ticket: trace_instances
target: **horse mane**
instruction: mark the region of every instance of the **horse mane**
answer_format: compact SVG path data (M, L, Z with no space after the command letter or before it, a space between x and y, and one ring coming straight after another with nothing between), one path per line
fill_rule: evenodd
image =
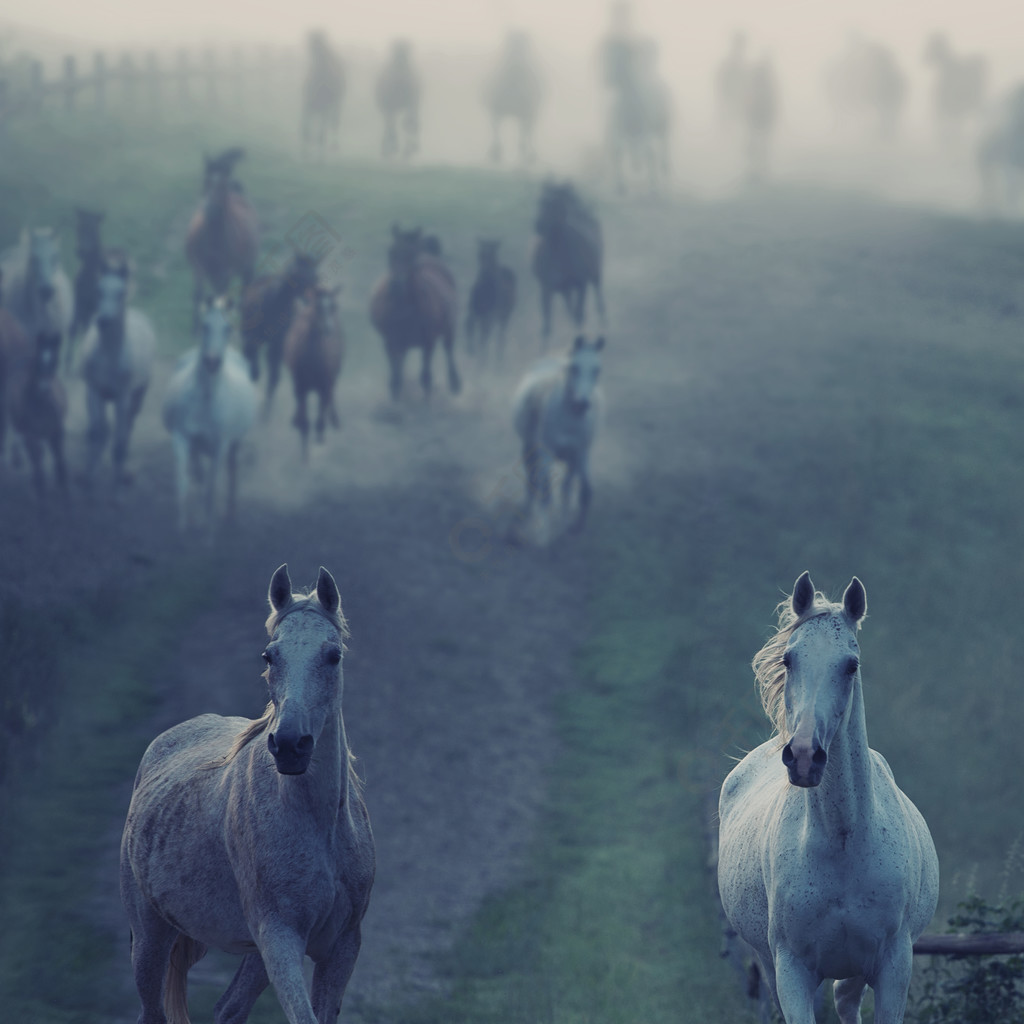
M811 607L802 615L798 617L792 608L792 597L786 597L775 607L778 623L776 631L751 660L763 708L773 727L775 735L782 734L785 728L785 716L784 693L786 671L782 660L793 632L808 620L823 615L842 611L842 605L832 602L821 591L815 591Z

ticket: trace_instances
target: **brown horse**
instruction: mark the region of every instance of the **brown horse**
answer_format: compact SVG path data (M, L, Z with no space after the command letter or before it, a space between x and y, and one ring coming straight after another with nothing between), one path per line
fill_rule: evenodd
M67 491L67 476L64 455L64 423L67 411L67 397L63 385L57 376L62 338L60 332L40 331L34 346L18 321L7 311L0 308L0 452L2 448L8 420L20 436L30 461L34 487L41 497L46 492L43 465L44 444L50 447L56 480L61 491Z
M345 349L344 335L338 319L337 298L340 287L328 288L320 286L310 290L305 299L299 303L284 345L284 358L291 372L296 400L296 411L293 421L301 436L303 459L308 461L309 418L307 412L307 400L311 391L317 394L318 412L316 424L316 440L322 444L327 420L337 430L339 422L334 402L334 387L342 366Z
M234 166L244 155L244 150L235 147L215 158L205 157L204 182L204 196L190 223L185 244L186 256L193 272L193 328L198 327L198 312L207 288L217 295L225 294L236 276L240 278L244 289L252 279L258 250L258 221L240 183L233 176Z
M317 284L317 258L296 251L287 265L278 273L261 275L245 288L241 305L241 328L244 355L249 362L252 380L258 380L260 369L260 347L266 347L268 377L265 408L269 410L279 379L285 340L292 323L297 299Z
M592 286L601 320L606 321L602 287L603 239L600 224L593 212L582 201L571 183L558 184L546 183L543 190L535 223L536 236L533 249L532 266L542 290L541 297L544 347L546 348L551 332L551 303L553 294L561 294L575 325L581 328L585 317L585 299L588 286Z
M515 304L517 280L514 271L499 262L500 241L481 239L478 243L478 274L470 293L465 329L468 349L472 354L479 347L482 355L486 357L486 350L491 332L496 328L498 333L498 347L497 356L500 363L503 355L507 325Z
M434 250L440 248L435 236L424 237L420 228L403 232L396 224L392 229L392 243L388 251L389 271L373 288L370 310L371 320L383 338L390 367L390 391L392 399L397 400L401 392L405 357L410 348L421 348L423 357L420 380L428 399L432 389L431 362L436 341L440 336L446 353L449 389L455 395L461 390L461 380L454 361L454 343L456 327L456 287L451 271Z

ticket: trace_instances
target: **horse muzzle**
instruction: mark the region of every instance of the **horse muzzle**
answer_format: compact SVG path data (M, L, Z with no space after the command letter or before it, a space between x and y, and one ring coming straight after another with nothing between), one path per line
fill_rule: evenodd
M827 751L816 741L792 739L782 750L782 760L787 769L790 783L801 788L812 788L820 785L828 760Z
M204 356L202 360L205 370L211 374L219 374L223 363L223 357L218 357Z
M307 770L315 745L315 738L311 735L293 735L279 730L278 733L270 733L267 740L268 750L274 758L277 771L284 775L302 775Z

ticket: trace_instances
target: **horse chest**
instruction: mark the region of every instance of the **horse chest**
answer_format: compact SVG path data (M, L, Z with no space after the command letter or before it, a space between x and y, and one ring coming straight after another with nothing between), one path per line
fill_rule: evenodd
M567 416L558 409L559 402L554 409L551 404L546 408L541 427L541 442L558 459L564 461L575 461L590 442L590 420L588 416Z

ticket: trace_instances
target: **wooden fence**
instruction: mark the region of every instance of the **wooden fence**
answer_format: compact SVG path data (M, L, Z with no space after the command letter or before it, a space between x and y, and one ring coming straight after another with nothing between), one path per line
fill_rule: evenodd
M119 109L156 114L166 106L213 110L261 103L269 97L296 99L302 58L296 50L266 47L248 51L236 48L224 52L209 48L193 52L182 48L172 53L145 52L110 55L98 51L86 60L74 55L66 55L48 77L41 60L20 56L7 70L0 66L0 121L32 117L47 109L61 109L70 113L87 110L102 116L115 103Z

